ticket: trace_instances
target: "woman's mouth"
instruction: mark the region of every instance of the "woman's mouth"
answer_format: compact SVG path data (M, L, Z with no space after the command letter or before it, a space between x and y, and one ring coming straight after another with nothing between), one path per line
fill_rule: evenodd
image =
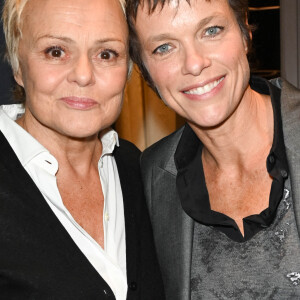
M208 83L203 86L200 86L196 88L194 88L187 90L183 91L183 93L191 95L202 95L210 92L215 88L224 80L225 76L222 77L214 81Z
M87 110L91 108L96 105L97 105L97 102L94 100L90 98L82 97L78 97L73 96L69 97L64 97L60 99L62 101L68 105L69 107L80 110Z

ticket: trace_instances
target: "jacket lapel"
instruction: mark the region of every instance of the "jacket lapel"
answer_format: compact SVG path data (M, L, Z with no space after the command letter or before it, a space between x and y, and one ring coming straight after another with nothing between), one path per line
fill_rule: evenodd
M296 222L297 222L298 231L300 234L300 149L300 94L299 90L294 87L286 81L283 81L282 84L281 107L284 137L287 157L288 161L291 180L292 194L293 199L294 203Z
M21 198L27 201L25 205L37 207L39 206L43 199L42 195L28 174L22 166L16 155L5 138L1 131L0 134L0 158L1 176L5 176L7 181L11 182L14 186L14 193L20 194Z
M150 213L152 221L156 247L159 254L159 261L162 269L167 299L178 300L190 300L190 280L191 258L192 251L193 229L194 223L192 219L183 211L180 200L177 193L176 182L177 169L174 160L174 154L178 143L174 143L170 149L166 164L163 168L157 167L152 168L151 190L151 194L156 201L152 202L150 208Z
M136 174L131 174L131 172L139 172L134 167L133 162L130 158L130 154L128 155L122 153L120 149L116 147L114 154L115 159L117 164L118 170L122 191L124 207L125 222L126 248L126 257L127 279L129 283L133 279L137 278L138 250L138 243L137 245L138 237L136 219L135 213L135 209L131 204L136 202L134 200L142 193L138 191L133 178L135 178ZM121 145L123 149L127 150L126 145ZM121 139L119 143L122 143ZM128 298L133 299L128 296Z

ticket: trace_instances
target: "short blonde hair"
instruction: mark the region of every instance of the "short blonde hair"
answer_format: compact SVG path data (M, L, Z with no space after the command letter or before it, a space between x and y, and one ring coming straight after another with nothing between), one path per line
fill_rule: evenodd
M7 51L7 58L13 70L14 75L17 72L19 67L18 52L19 41L22 35L21 30L21 15L26 4L27 4L28 0L6 0L4 4L2 16L3 28L5 36Z
M20 39L22 36L21 27L22 29L22 21L21 16L25 6L29 0L5 0L2 16L4 34L5 34L6 47L7 51L6 57L12 68L14 74L16 74L19 68L18 48ZM120 4L121 4L124 15L125 15L125 0L119 0Z

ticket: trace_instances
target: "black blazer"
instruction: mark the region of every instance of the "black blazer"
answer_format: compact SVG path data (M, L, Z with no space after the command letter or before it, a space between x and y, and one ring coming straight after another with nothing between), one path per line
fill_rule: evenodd
M53 213L29 175L24 169L2 133L0 131L0 299L7 299L104 299L115 299L110 288L82 253ZM125 218L128 290L127 299L155 300L164 299L162 282L154 248L151 227L144 199L143 191L139 173L139 150L128 142L120 140L120 147L116 147L114 154L118 168L123 195Z

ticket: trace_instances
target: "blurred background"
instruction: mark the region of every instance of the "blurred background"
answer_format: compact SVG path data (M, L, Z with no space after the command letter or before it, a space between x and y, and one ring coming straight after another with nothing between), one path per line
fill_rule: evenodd
M269 79L280 76L284 77L294 85L300 87L300 0L249 0L249 23L255 25L257 29L253 32L253 40L254 50L251 56L251 65L252 73ZM122 113L114 126L118 132L120 137L130 140L134 143L142 150L149 146L158 140L172 132L184 124L184 120L168 108L163 103L147 85L140 76L136 68L135 68L126 88ZM1 55L0 68L0 104L8 104L14 102L12 95L14 81L10 68L4 59L5 49L3 31L1 28L0 37L0 51Z

